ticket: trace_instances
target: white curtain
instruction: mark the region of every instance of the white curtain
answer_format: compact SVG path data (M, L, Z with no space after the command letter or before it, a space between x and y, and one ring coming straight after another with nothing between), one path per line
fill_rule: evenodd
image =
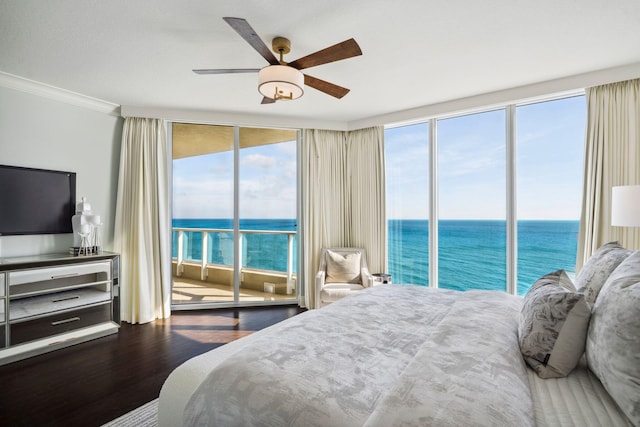
M353 247L364 247L367 251L367 260L370 271L374 273L380 273L387 272L387 233L385 205L385 193L384 144L384 130L382 126L349 132L347 143L348 147L347 158L348 176L350 180L349 191L348 219L350 223L348 227L348 246Z
M343 246L346 239L345 197L346 189L346 136L344 132L319 130L303 130L302 137L302 179L303 209L302 228L304 235L303 259L302 263L305 287L305 299L301 304L312 309L315 305L314 296L314 278L319 262L320 252L323 247Z
M121 254L120 295L122 320L132 323L145 323L170 316L171 283L170 230L168 155L165 124L162 120L139 118L126 118L123 131L116 213L114 243L115 250Z
M635 79L586 89L587 109L587 120L583 201L578 245L577 270L581 268L597 248L610 241L618 240L624 247L640 249L640 232L637 228L621 227L610 227L611 191L612 186L640 184L640 79Z
M324 247L362 247L366 250L368 264L372 272L386 272L386 222L385 213L383 127L350 132L315 130L304 130L302 137L302 176L303 209L302 228L304 233L303 262L303 273L306 285L304 305L311 308L315 306L314 278L319 264L320 251Z

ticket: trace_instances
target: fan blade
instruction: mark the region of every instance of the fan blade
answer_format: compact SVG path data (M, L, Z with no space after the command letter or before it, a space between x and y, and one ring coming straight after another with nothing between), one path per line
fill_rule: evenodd
M325 81L305 74L304 77L304 81L305 85L312 87L320 91L339 99L345 96L350 90L350 89L345 88Z
M277 102L274 99L266 97L263 97L261 104L271 104Z
M229 17L224 17L223 19L264 58L268 62L272 65L279 65L279 62L272 52L264 43L245 19Z
M353 38L337 44L311 54L294 61L287 64L288 65L299 70L319 65L337 61L357 56L362 55L362 51L356 41Z
M246 73L256 73L260 71L260 69L194 69L193 72L197 74L225 74Z

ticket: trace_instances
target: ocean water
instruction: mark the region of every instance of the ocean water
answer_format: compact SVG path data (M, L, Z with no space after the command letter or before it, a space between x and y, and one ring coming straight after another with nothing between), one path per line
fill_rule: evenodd
M439 247L439 287L460 290L472 289L506 290L506 221L463 220L439 220ZM579 221L518 221L518 290L521 295L542 275L560 269L573 272L575 267ZM393 283L407 283L428 286L429 275L428 244L428 220L392 220L388 220L389 270ZM258 234L244 234L242 244L243 266L267 270L286 271L288 235ZM228 231L208 233L208 262L233 265L233 234L229 231L234 223L229 219L173 219L173 226L180 228L203 228L224 229ZM296 221L292 219L248 219L240 221L240 230L269 230L296 231ZM185 232L184 237L184 258L194 260L201 260L202 236L201 232ZM297 262L297 239L294 235L292 243L294 250L294 269ZM173 256L177 257L177 232L173 232Z
M506 290L506 221L455 220L440 220L438 242L439 246L438 267L438 287L457 290L476 289ZM540 276L559 269L563 269L573 273L575 269L579 221L532 221L518 221L518 293L523 295ZM409 283L428 286L429 273L428 248L428 220L389 220L388 246L389 256L389 272L394 283Z

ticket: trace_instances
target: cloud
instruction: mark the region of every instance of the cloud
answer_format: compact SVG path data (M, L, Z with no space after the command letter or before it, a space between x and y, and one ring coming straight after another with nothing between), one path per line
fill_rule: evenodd
M296 142L262 146L243 149L240 155L240 217L245 218L294 218L296 214ZM233 218L233 196L234 192L233 177L233 155L229 153L215 153L215 154L174 161L173 194L173 217L178 218Z
M241 165L242 163L242 168L246 167L251 168L268 169L276 167L278 163L278 159L274 157L261 154L249 154L251 155L242 156Z
M438 155L438 169L441 176L451 176L455 177L479 173L498 168L504 169L506 160L505 157L506 144L495 144L492 146L484 146L480 149L477 145L471 144L459 144L456 146L446 146L440 149Z

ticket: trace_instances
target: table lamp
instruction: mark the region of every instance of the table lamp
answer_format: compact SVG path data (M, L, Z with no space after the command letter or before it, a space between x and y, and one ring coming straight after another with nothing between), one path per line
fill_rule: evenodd
M615 226L636 227L640 227L640 185L630 185L626 186L617 186L612 188L611 226Z

